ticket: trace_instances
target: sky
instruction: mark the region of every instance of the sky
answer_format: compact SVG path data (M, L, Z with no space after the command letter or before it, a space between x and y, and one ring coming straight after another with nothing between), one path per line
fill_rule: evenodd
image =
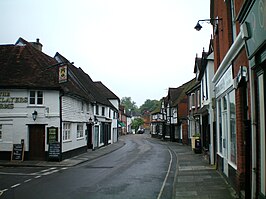
M212 32L211 24L204 23L201 31L196 31L194 27L199 19L210 19L210 0L204 0L78 0L0 0L0 22L1 26L0 33L0 44L13 44L21 37L29 42L35 41L38 37L43 46L43 52L52 57L58 52L65 57L77 67L81 67L94 81L100 81L104 84L120 98L129 97L140 107L147 99L154 100L159 100L167 95L168 88L178 87L195 77L193 72L196 53L200 57L204 47L207 52Z

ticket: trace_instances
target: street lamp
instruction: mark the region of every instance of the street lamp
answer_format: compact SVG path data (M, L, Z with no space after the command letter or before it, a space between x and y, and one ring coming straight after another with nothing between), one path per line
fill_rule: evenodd
M193 28L196 29L198 31L200 31L202 29L202 25L201 27L200 22L207 22L211 23L215 21L215 22L219 22L218 21L223 19L221 18L217 18L215 19L208 19L198 20L198 21L195 27Z

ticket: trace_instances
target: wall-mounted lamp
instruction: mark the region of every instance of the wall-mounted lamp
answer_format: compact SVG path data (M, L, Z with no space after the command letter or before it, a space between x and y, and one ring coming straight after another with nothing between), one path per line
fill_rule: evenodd
M32 117L34 121L38 118L37 117L38 114L36 110L34 110L33 114L32 112Z
M200 31L202 29L202 25L201 27L200 22L207 22L211 23L215 21L215 22L219 22L218 21L223 19L221 18L217 18L215 19L210 19L198 20L198 21L195 27L193 28L196 29L198 31Z
M98 123L98 120L96 116L94 116L95 125L96 124Z

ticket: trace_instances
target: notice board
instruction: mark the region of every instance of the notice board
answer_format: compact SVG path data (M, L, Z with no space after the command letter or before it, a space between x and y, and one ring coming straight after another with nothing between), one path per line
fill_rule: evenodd
M60 161L61 159L61 146L59 142L53 142L49 144L48 153L49 160L56 160Z
M11 161L23 161L24 159L24 143L20 143L22 144L13 144L13 147L11 157Z

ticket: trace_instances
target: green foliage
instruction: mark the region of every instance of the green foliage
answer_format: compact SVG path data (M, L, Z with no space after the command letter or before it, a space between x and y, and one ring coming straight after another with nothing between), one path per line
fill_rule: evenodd
M142 114L146 112L151 112L155 110L159 107L160 107L160 101L156 100L152 100L148 99L143 103L145 104L141 105L139 109L140 109L140 111Z
M135 114L139 113L138 107L137 106L135 102L133 101L132 101L131 97L123 97L121 100L121 106L122 104L125 108L126 112L131 114L132 115L137 115Z
M131 123L132 128L136 130L137 131L138 130L140 126L144 124L144 120L141 118L136 118L132 121L132 125Z

